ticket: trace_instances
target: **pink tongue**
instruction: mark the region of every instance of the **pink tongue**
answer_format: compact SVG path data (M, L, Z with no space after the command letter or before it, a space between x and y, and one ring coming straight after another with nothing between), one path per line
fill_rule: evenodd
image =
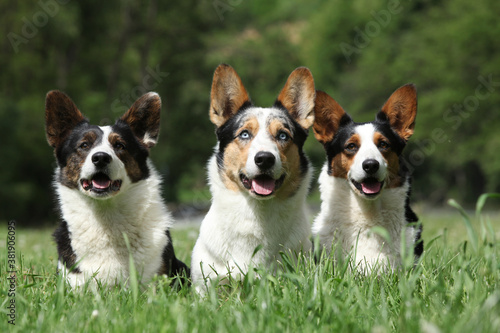
M252 180L252 188L257 194L262 195L268 195L272 193L274 191L275 187L275 181L271 178L258 178Z
M83 186L86 190L90 185L90 182L87 180L83 180Z
M111 184L111 180L99 179L93 179L92 182L93 187L99 189L103 189L108 188Z
M381 188L381 182L371 182L369 183L363 183L361 184L363 192L367 194L374 194L379 192Z

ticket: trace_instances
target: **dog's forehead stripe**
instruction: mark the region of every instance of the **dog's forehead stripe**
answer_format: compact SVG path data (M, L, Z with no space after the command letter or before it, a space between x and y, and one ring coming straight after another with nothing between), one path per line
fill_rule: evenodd
M109 144L109 137L110 135L113 131L111 127L112 126L104 126L99 128L103 131L103 138L106 138L103 140L103 144Z
M370 145L371 142L373 145L375 130L374 126L370 123L360 125L356 126L355 131L360 136L361 140L361 145Z

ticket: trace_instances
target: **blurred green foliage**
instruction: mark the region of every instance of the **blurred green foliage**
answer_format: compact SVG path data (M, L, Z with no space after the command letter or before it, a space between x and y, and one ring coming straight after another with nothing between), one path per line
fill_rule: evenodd
M419 93L419 108L415 134L405 152L414 172L414 199L440 205L451 195L462 202L472 202L481 192L500 191L500 136L497 131L500 126L500 26L498 22L500 2L492 0L429 0L399 1L366 0L346 1L336 0L284 1L245 0L171 1L85 1L51 0L29 1L3 0L0 6L3 15L0 26L2 56L1 60L0 123L2 170L0 174L0 220L15 219L23 223L39 224L54 219L52 177L55 165L51 150L44 137L44 98L47 91L57 89L67 92L87 117L95 124L111 124L144 92L152 89L161 95L163 103L161 141L152 151L152 158L164 178L164 195L168 202L207 200L205 165L216 142L213 125L208 120L209 93L213 70L220 63L229 63L238 71L255 104L262 106L271 105L292 69L305 65L312 70L317 88L328 92L358 121L370 121L384 102L397 87L409 82L416 83ZM324 160L324 151L311 134L305 148L318 171Z

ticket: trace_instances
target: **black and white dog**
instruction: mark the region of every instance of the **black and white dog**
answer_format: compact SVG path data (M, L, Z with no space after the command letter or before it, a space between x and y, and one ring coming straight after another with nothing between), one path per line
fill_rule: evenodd
M404 147L413 133L417 109L417 96L415 86L408 84L396 90L390 97L376 116L375 121L366 123L355 123L336 101L324 92L318 91L315 104L315 122L313 127L315 136L323 145L326 151L327 161L323 168L319 179L322 202L321 210L313 225L313 235L319 238L320 244L330 251L333 244L337 252L343 255L351 255L358 270L367 272L373 270L374 266L394 269L401 264L402 242L402 234L405 238L406 253L413 253L417 259L423 251L423 243L420 238L422 227L413 224L419 220L409 206L410 184L409 171L401 156ZM383 227L388 231L389 239L371 231L373 227Z
M45 109L46 133L49 144L54 148L57 165L54 182L62 217L62 221L54 234L59 256L58 268L65 275L72 286L78 286L94 278L105 284L125 283L129 277L129 254L124 235L128 238L134 263L142 282L146 283L156 274L176 275L189 274L186 266L176 258L169 231L172 221L160 193L161 180L148 157L150 148L156 144L159 132L161 101L157 93L148 93L139 98L125 114L112 126L92 126L68 96L58 90L47 93Z
M219 278L221 283L229 274L233 277L246 273L250 265L266 265L272 270L279 257L280 251L293 253L310 248L310 225L306 213L306 199L311 178L311 166L302 149L308 134L308 128L313 124L315 91L313 78L308 68L299 68L292 72L272 108L264 108L253 106L240 78L231 66L221 64L214 73L211 93L210 118L217 128L216 132L218 141L213 155L208 164L208 174L212 197L212 205L201 226L200 234L193 251L191 268L193 281L199 290L205 279Z

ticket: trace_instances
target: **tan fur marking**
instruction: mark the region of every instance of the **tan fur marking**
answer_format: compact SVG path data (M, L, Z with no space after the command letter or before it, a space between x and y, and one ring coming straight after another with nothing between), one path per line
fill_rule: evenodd
M248 157L248 153L252 140L253 139L243 140L237 138L226 146L224 154L224 159L223 182L227 188L233 191L238 191L242 190L247 191L244 187L240 180L240 172L244 170ZM249 118L239 130L238 134L245 130L249 131L252 136L255 136L259 129L258 119L254 118Z
M79 145L85 141L91 146L94 144L97 138L97 134L93 131L88 131L90 132L86 132L83 137L81 141L80 139Z
M125 145L125 142L118 133L113 132L111 133L110 133L108 137L108 140L113 148L116 143L121 143Z
M294 195L302 183L302 177L300 169L300 159L298 147L292 142L290 140L289 143L285 146L280 149L280 157L282 162L282 166L285 172L286 176L284 182L281 187L277 190L276 195L277 198L284 199L288 198Z
M342 152L338 154L332 159L331 166L332 174L334 177L343 178L347 179L348 173L351 167L354 162L354 158L357 153L350 153L344 149ZM361 143L361 139L358 134L354 134L345 144L345 146L351 143L355 144L359 147Z
M280 120L275 119L271 121L269 125L268 130L272 137L275 138L277 137L279 132L282 131L286 133L291 137L292 137L292 133L286 128Z
M85 157L77 153L73 153L69 158L65 167L61 169L61 173L60 178L61 183L69 188L76 189L78 186L78 182L81 169L85 161Z
M399 168L400 168L398 155L389 147L389 148L385 150L381 150L381 152L388 165L388 172L386 180L386 184L387 188L392 188L399 187L403 184L403 180L399 174ZM389 141L385 136L378 132L374 133L374 142L378 147L381 141L385 141L385 142L389 143Z

